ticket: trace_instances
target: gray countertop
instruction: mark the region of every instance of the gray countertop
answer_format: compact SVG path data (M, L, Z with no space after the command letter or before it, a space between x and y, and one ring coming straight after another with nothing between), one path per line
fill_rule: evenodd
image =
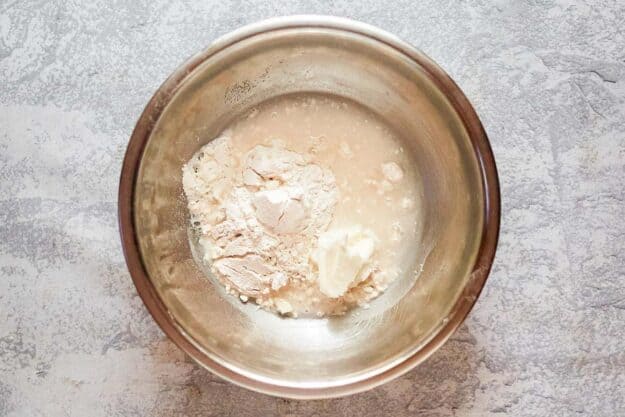
M142 2L7 1L0 1L0 416L341 416L466 416L550 416L573 415L608 416L625 414L625 29L625 3L616 1L435 1L419 2L376 0L362 1L223 2L162 0ZM208 45L216 37L247 23L271 16L303 13L333 14L358 19L391 31L422 49L450 73L473 102L490 137L501 177L503 205L502 228L495 266L478 303L465 324L442 349L418 369L373 391L342 399L306 402L270 398L226 383L190 362L157 328L138 297L125 266L117 233L116 196L119 170L129 135L140 113L159 84L186 58Z

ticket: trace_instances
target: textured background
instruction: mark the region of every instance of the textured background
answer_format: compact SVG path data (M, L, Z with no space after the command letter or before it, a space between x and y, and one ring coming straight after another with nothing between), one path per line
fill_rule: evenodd
M195 2L169 1L0 1L0 416L312 416L409 416L484 416L625 415L625 153L625 3L614 0L508 1L311 1ZM501 175L503 202L502 232L495 267L479 302L459 332L424 365L400 379L365 394L335 400L303 402L270 398L227 384L194 365L167 340L149 317L131 282L122 257L116 226L116 191L121 160L134 123L153 92L177 65L221 34L261 18L294 13L325 13L355 18L387 29L424 50L452 75L473 102L490 136Z

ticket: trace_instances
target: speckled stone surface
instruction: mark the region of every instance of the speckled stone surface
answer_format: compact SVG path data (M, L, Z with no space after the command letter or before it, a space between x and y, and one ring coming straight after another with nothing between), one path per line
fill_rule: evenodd
M0 416L313 416L602 416L625 415L625 34L625 4L621 1L377 1L208 2L154 1L4 1L0 1ZM158 330L138 297L123 261L116 224L117 181L126 143L137 118L156 88L177 65L221 34L266 17L299 13L326 13L355 18L387 29L424 50L452 75L473 102L491 138L501 177L503 201L502 230L495 268L476 307L457 335L426 363L400 379L367 393L335 400L304 402L271 398L230 385L193 364Z

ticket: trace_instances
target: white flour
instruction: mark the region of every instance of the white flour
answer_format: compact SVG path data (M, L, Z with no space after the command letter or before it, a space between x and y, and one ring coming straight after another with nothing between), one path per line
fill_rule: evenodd
M303 156L278 146L256 146L239 160L232 153L229 136L224 135L203 147L183 169L183 184L193 224L200 228L200 243L205 253L204 257L224 284L244 297L271 298L291 281L315 281L309 260L310 253L319 235L329 224L339 195L333 174L328 170L306 161ZM275 307L287 314L291 308L284 301Z

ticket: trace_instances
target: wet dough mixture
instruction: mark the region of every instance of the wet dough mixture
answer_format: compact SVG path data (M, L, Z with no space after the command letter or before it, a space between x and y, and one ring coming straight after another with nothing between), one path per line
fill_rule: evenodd
M244 302L254 302L266 309L290 316L323 316L341 314L355 306L365 307L409 266L418 230L417 217L418 199L415 174L400 143L378 118L357 104L335 97L310 95L285 97L262 104L198 151L183 168L183 185L192 224L202 258L227 291Z

